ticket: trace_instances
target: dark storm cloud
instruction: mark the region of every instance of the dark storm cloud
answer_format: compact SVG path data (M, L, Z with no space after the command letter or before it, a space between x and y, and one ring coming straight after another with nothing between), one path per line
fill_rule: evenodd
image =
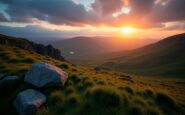
M90 23L95 20L96 16L91 12L87 12L83 5L77 4L76 4L70 0L15 0L4 0L0 1L2 2L8 6L7 10L6 8L6 14L7 12L10 16L11 21L18 22L30 22L34 18L41 20L47 21L54 24L60 24L79 25L85 23Z
M8 21L7 18L3 15L4 14L0 12L0 22L3 21Z
M161 27L161 23L163 22L178 21L185 20L185 13L184 15L185 7L185 0L161 0L157 5L156 2L158 0L128 0L130 9L131 7L131 12L128 14L123 14L116 18L112 17L113 13L121 11L121 10L124 5L124 0L96 0L91 6L91 10L86 10L83 4L77 4L71 0L0 0L0 3L6 4L8 8L4 11L10 16L10 22L22 22L31 23L36 20L46 21L50 23L60 25L60 24L76 26L86 25L90 25L103 24L113 26L123 26L122 24L129 22L131 23L135 23L139 25L139 27ZM0 15L0 22L7 21L1 13ZM163 2L166 2L164 6Z
M130 0L129 4L131 7L131 14L141 17L139 16L143 16L149 13L153 10L155 0Z
M103 15L108 15L120 10L121 10L121 9L123 5L123 4L122 0L97 0L92 4L92 9L93 7L94 11L101 13Z
M154 7L152 12L150 14L148 18L150 19L148 20L151 20L155 22L162 22L177 21L185 20L185 0L165 0L167 1L165 5L159 4L155 5L155 7Z

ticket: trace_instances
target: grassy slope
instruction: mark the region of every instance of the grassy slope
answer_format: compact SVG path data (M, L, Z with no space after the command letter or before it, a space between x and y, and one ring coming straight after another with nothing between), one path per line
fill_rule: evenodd
M63 87L48 87L41 89L37 89L44 93L47 97L47 103L42 107L34 114L39 115L62 114L93 114L91 115L100 114L155 114L179 114L184 111L183 106L185 106L185 94L184 90L185 86L185 81L176 79L164 79L160 78L156 79L152 78L147 78L135 76L128 76L122 73L115 72L109 71L102 71L98 73L91 69L78 66L65 62L61 62L45 56L42 56L33 52L26 51L13 47L0 45L0 73L3 74L19 75L21 79L17 81L11 82L7 82L0 85L0 114L2 115L6 114L10 115L16 113L12 106L12 102L16 94L21 91L28 88L35 88L30 85L23 82L24 74L29 68L31 64L42 61L46 61L58 66L69 73L69 78L66 85Z
M185 72L185 62L184 64L185 55L184 51L185 47L185 34L178 34L180 35L173 36L162 40L156 43L137 49L126 52L120 52L122 55L119 54L119 57L117 57L109 55L108 57L112 57L113 58L109 60L109 62L113 62L114 69L122 71L126 71L134 73L140 73L146 75L155 75L167 76L184 77L185 75L184 70ZM110 66L110 63L106 63L105 66Z

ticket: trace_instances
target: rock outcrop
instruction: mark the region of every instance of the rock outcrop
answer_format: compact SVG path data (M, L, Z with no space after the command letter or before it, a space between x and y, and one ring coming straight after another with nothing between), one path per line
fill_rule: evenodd
M22 38L18 38L2 35L0 33L0 44L9 45L17 47L21 49L26 50L33 51L42 55L46 55L59 60L64 61L66 60L61 56L61 54L60 50L57 49L52 47L52 45L45 46L41 44L38 44Z
M68 75L67 74L67 73L63 71L59 68L50 64L44 63L36 63L38 64L33 64L30 70L26 73L24 81L33 85L36 87L40 88L46 86L47 84L56 85L64 85L67 80Z
M20 115L30 115L34 112L35 112L37 108L38 108L46 102L46 96L41 93L38 91L36 91L32 89L27 89L27 90L20 92L16 97L13 103L13 105L17 111Z

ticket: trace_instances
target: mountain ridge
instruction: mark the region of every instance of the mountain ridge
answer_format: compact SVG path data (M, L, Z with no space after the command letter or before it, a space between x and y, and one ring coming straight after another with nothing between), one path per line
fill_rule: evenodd
M107 63L103 64L104 67L108 66L108 67L112 66L115 68L114 69L122 71L125 70L130 72L131 71L134 73L141 73L138 71L142 71L150 69L152 70L151 68L159 68L163 66L172 64L173 65L175 63L179 63L179 64L184 62L185 56L184 49L185 51L185 33L177 35L169 37L168 37L155 43L133 50L129 51L123 53L122 56L117 57L111 56L113 57L109 59ZM165 72L163 73L163 69L168 73L167 69L171 70L170 69L170 68L161 68L161 73L165 74ZM172 68L174 68L173 72L174 71L179 70L182 68L177 66ZM180 66L185 67L185 63ZM182 76L184 76L183 72L181 69ZM145 71L148 74L152 72L152 71L147 72ZM153 73L154 73L155 69L153 69ZM135 72L133 71L138 70ZM158 75L160 74L155 74Z
M76 37L68 39L60 40L50 43L54 46L62 51L62 55L67 59L73 62L84 59L85 60L87 60L95 58L100 55L106 53L125 50L130 49L137 48L146 44L152 43L158 40L153 39L129 39L123 38L105 37ZM75 52L73 54L69 53L71 52Z
M23 38L18 38L10 36L8 36L0 34L0 44L5 45L9 45L17 47L24 50L35 51L35 52L40 54L42 55L46 55L62 61L64 61L65 60L63 56L61 56L61 54L60 50L59 50L55 48L54 49L52 45L43 46L45 45L35 43Z

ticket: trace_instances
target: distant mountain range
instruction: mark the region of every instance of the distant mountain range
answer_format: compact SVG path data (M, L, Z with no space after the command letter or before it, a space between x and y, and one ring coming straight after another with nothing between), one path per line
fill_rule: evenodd
M75 63L79 61L80 60L90 60L96 58L97 58L97 56L107 53L116 52L120 51L134 49L143 46L147 44L153 43L157 41L156 39L132 39L120 38L102 37L76 37L74 38L62 40L58 40L54 42L51 42L52 45L57 48L61 50L62 54L66 59Z
M147 75L155 75L155 76L159 75L166 76L164 75L173 76L185 76L185 33L173 36L164 39L156 43L145 46L134 50L128 51L119 52L106 55L106 57L110 57L104 65L103 63L103 67L107 67L120 71L126 71L126 72L139 74L141 73Z

